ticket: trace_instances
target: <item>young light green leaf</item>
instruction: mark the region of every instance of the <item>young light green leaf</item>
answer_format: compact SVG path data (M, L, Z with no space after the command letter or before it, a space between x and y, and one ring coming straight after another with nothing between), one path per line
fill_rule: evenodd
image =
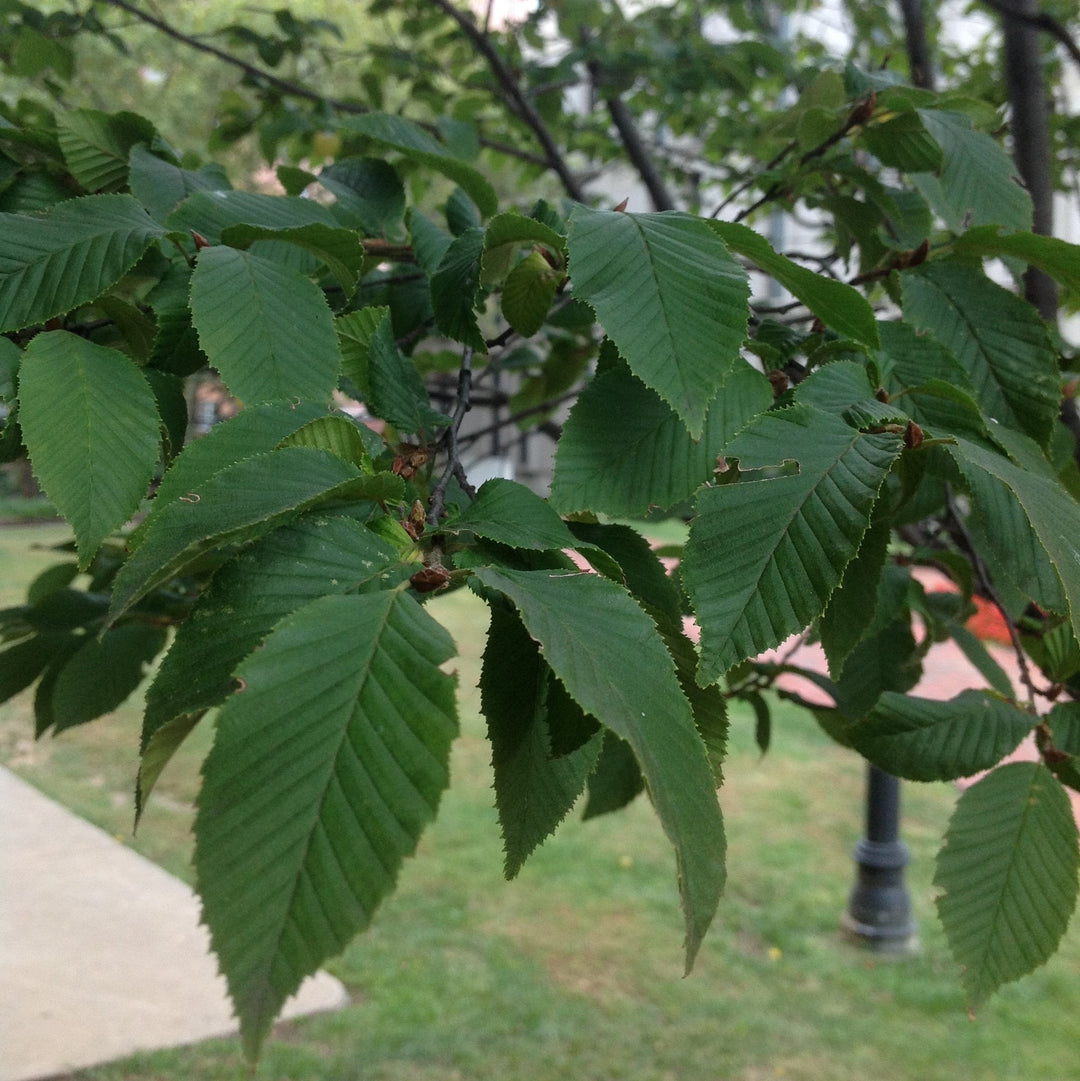
M27 346L20 369L19 414L23 435L41 485L76 532L80 566L86 567L106 536L123 525L134 513L147 492L159 455L159 420L154 396L141 371L126 356L63 330L38 334Z
M129 154L136 144L150 144L157 137L154 127L149 121L134 113L122 112L111 114L92 109L72 109L60 113L57 122L57 138L69 170L85 190L92 192L118 191L126 185L129 171Z
M364 473L370 474L374 471L370 453L358 425L344 415L326 415L311 421L288 435L277 446L303 446L326 450L355 465Z
M58 316L96 298L124 275L138 260L154 240L165 232L130 195L92 195L59 203L41 215L0 214L0 331L16 330Z
M597 735L568 754L553 757L548 719L549 694L554 676L515 612L496 604L491 610L491 625L487 639L480 682L482 709L491 743L496 803L504 842L506 878L514 878L532 851L557 828L583 790L600 750L601 740Z
M1057 947L1077 901L1078 830L1067 794L1045 765L1017 761L997 768L962 794L947 830L944 845L938 856L934 882L945 891L936 904L954 958L962 967L962 979L972 1006L980 1004L1002 984L1022 977L1044 963Z
M503 286L501 297L503 315L516 332L525 337L533 335L543 326L563 275L561 271L554 269L539 252L533 252L515 265L507 276Z
M622 366L598 376L587 385L570 412L557 448L552 502L564 514L587 510L614 515L643 515L650 506L667 509L684 500L713 475L719 453L736 431L773 402L772 389L765 377L743 361L736 364L707 412L700 440L693 440L685 425L662 400Z
M159 584L178 573L193 560L225 539L259 534L325 499L347 494L362 476L357 468L329 452L305 447L293 447L256 455L220 470L196 489L166 503L156 502L139 545L116 576L110 617L112 621Z
M543 245L560 258L565 266L566 252L566 238L545 223L515 212L498 214L490 221L485 232L482 281L486 284L502 281L513 266L518 252L523 245Z
M746 274L707 223L687 215L674 213L636 214L595 211L580 206L574 210L567 242L574 296L588 303L634 374L669 404L695 439L702 435L709 405L737 362L747 328L749 287Z
M936 262L903 274L901 281L905 319L920 330L927 331L951 351L970 376L983 412L1005 424L1016 425L1045 447L1058 411L1060 392L1056 358L1043 323L1034 308L967 265Z
M455 650L449 635L404 591L386 590L370 594L322 597L287 617L237 672L243 688L220 710L214 747L207 758L196 826L196 870L204 917L239 1019L245 1050L253 1059L283 1003L304 979L369 923L377 906L392 890L403 859L412 854L448 783L449 750L456 731L453 679L438 668Z
M629 743L639 763L663 828L676 850L686 929L687 969L691 965L717 905L724 881L724 834L713 778L690 706L680 689L673 661L658 637L653 622L618 585L596 575L483 569L474 572L481 585L505 594L518 610L529 635L539 642L544 658L579 707Z
M842 282L819 275L775 252L766 239L748 227L735 223L710 221L709 225L723 240L730 249L748 258L761 270L770 275L827 325L842 336L872 347L879 345L876 319L869 302L854 288Z
M467 192L485 216L494 214L499 204L493 187L479 172L455 156L441 143L416 124L402 117L378 112L346 118L342 125L369 137L377 142L394 147L407 157L430 167L451 179Z
M808 406L796 406L759 418L735 437L724 451L728 459L738 459L740 472L765 468L778 473L759 480L756 474L700 491L682 566L684 581L701 627L702 656L698 679L703 686L717 681L735 663L778 645L786 636L800 631L822 612L867 529L876 496L901 447L898 435L861 433L837 417Z
M1035 725L1037 718L995 695L984 691L967 690L947 701L936 701L886 691L867 717L847 729L851 745L872 763L892 775L918 781L951 780L972 776L994 766L1015 749Z
M251 404L273 400L310 398L327 402L336 384L341 361L332 315L321 290L304 275L254 254L225 247L209 247L201 250L191 283L191 311L202 348L236 397Z

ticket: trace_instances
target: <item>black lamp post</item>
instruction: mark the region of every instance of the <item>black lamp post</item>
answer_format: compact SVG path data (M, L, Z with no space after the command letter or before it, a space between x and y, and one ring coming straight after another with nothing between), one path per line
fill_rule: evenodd
M907 846L899 839L899 780L871 765L867 769L866 836L855 846L856 878L842 922L844 927L854 938L877 952L890 953L907 953L915 948L916 925L912 917L910 899L904 880L904 870L909 858Z

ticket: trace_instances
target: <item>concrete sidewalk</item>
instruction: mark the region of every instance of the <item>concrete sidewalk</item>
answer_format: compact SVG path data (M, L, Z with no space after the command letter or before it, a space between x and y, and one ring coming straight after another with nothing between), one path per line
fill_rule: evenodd
M29 1081L99 1064L140 1051L180 1045L238 1031L205 929L199 923L199 903L189 887L0 767L0 1081ZM308 980L286 1006L283 1016L292 1017L341 1007L349 998L341 983L321 972Z

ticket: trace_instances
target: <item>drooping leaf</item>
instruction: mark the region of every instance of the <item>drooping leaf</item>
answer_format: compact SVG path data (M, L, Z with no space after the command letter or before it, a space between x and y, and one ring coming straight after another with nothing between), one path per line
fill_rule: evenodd
M863 756L883 770L896 776L918 781L953 780L974 775L993 766L1014 750L1035 725L1036 718L992 693L966 689L951 700L939 701L890 692L884 693L868 716L848 729L849 741Z
M916 327L928 332L951 351L970 376L983 412L1005 424L1015 425L1045 446L1057 414L1060 392L1056 360L1045 327L1034 308L974 270L963 265L936 262L902 274L902 289L905 318Z
M17 330L63 314L99 296L129 270L163 230L130 195L92 195L59 203L42 215L0 214L0 331Z
M374 112L361 116L349 117L342 125L359 132L380 143L394 147L407 157L430 167L451 179L467 192L485 216L495 213L498 203L496 194L490 183L479 172L451 153L449 149L417 125L403 117Z
M320 171L318 182L335 196L334 210L345 224L356 226L367 236L385 237L400 229L406 206L405 189L396 171L388 162L372 158L346 158L334 162Z
M336 384L341 361L332 315L321 290L303 275L257 255L227 247L209 247L201 250L191 283L191 311L202 348L236 397L252 404L274 400L308 398L327 402Z
M383 318L389 315L389 307L367 307L336 317L335 322L343 364L343 371L363 396L370 391L369 372L369 361L371 340Z
M873 310L867 300L852 286L813 272L774 251L766 239L751 229L738 223L711 221L710 226L724 241L729 248L751 260L759 269L767 273L799 300L825 324L842 336L872 347L879 345L877 326Z
M196 825L196 870L204 917L239 1019L245 1050L253 1058L285 1000L301 982L369 923L377 906L392 889L404 858L412 854L448 783L449 749L456 732L454 681L437 667L455 652L451 638L406 592L386 590L370 594L322 597L287 617L237 672L244 688L221 708L214 745L206 762Z
M479 287L484 235L480 228L470 228L452 241L431 279L431 298L437 326L446 335L478 350L485 351L486 346L477 322L476 300Z
M90 192L115 192L126 186L129 169L129 153L139 143L150 144L156 137L155 129L149 121L132 112L107 113L92 109L72 109L60 113L57 122L57 138L69 170L83 188Z
M548 503L522 484L504 478L495 478L485 482L478 491L476 500L461 514L443 527L447 532L458 533L466 531L510 547L539 550L572 548L575 544L574 538L564 522Z
M749 288L746 275L722 242L704 221L680 213L630 214L577 208L574 212L567 241L574 296L588 303L634 374L674 410L694 438L702 436L708 406L738 360L747 325Z
M153 508L140 544L116 575L111 613L113 620L159 584L178 573L193 560L225 539L254 536L330 497L347 494L361 476L359 470L330 452L303 447L291 447L250 457L225 468L205 481L198 489Z
M773 391L763 375L742 361L734 367L708 410L700 440L692 440L678 416L651 390L622 367L595 377L586 387L572 409L557 449L551 501L565 514L588 509L612 515L642 515L651 505L667 509L688 498L697 487L712 477L720 451L737 430L772 403Z
M75 531L80 565L85 568L105 537L125 523L136 511L153 474L159 451L159 420L153 394L140 370L123 354L62 330L38 334L26 348L20 370L19 404L21 428L40 484Z
M1011 256L1042 270L1073 291L1080 291L1080 256L1076 244L1067 242L1056 237L1045 236L1022 230L1003 231L999 224L977 226L968 230L953 241L953 249L962 256L970 254L985 257Z
M583 790L600 750L601 739L597 736L567 754L554 757L547 707L554 677L514 610L493 605L480 683L482 709L491 743L496 801L505 850L505 875L513 879L533 850L556 829Z
M586 820L622 809L645 789L645 782L637 759L629 743L615 735L609 728L603 731L601 751L596 766L587 783L588 797L582 817Z
M138 623L130 623L108 629L101 637L89 636L59 671L52 689L52 713L55 732L88 722L119 707L137 688L145 677L149 665L166 644L166 630L162 627Z
M700 491L682 566L684 580L701 627L702 656L698 679L703 685L715 682L735 663L779 644L787 636L800 631L822 612L867 529L878 490L900 450L900 437L889 433L862 433L844 423L841 419L808 406L797 406L757 419L730 442L724 454L739 461L739 471L773 469L781 475L756 474ZM784 463L797 463L797 472L784 471Z
M1015 762L999 767L963 793L952 816L938 860L934 883L945 891L936 904L953 956L962 967L962 979L972 1006L981 1003L1002 984L1019 978L1044 963L1056 949L1077 901L1077 827L1068 796L1050 772L1039 763Z
M713 778L689 704L680 689L673 662L656 634L655 625L619 586L597 575L482 569L474 572L482 585L505 594L518 610L529 634L539 642L545 660L579 706L632 746L664 830L676 850L686 929L687 967L691 965L715 910L724 881L724 834Z
M374 414L393 426L400 434L420 434L449 423L450 419L432 408L427 390L416 366L398 347L394 337L391 316L388 314L382 318L368 341L368 395L366 403Z
M206 709L219 705L236 686L231 676L244 658L253 651L282 617L323 595L389 588L406 578L416 567L402 562L396 550L354 519L311 515L274 531L223 566L179 629L148 690L141 739L142 760L139 776L139 805L141 810L157 778L186 732L161 731L183 715L200 715Z

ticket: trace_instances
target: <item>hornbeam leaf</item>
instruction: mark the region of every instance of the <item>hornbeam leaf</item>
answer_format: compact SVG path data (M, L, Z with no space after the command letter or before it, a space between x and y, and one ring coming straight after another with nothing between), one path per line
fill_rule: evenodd
M566 524L544 499L519 483L500 477L485 482L478 491L476 500L459 516L440 528L447 532L456 533L468 531L489 540L512 547L536 550L562 549L574 547L576 542Z
M651 506L667 509L690 497L700 485L711 478L722 448L738 429L771 404L774 395L766 378L746 363L738 362L709 407L700 440L693 440L676 414L652 391L621 366L596 377L585 388L572 409L557 449L551 501L564 513L587 510L614 515L642 515Z
M761 270L771 276L809 309L825 324L843 336L873 347L879 344L877 326L873 310L868 301L855 289L845 283L816 274L774 251L766 239L748 227L735 223L710 221L709 225L724 241L730 249L748 258Z
M898 435L858 432L833 415L809 406L796 406L759 418L735 437L724 450L728 459L738 459L740 472L765 468L764 480L756 474L700 491L682 566L684 580L701 627L702 658L697 679L703 686L717 681L733 664L777 645L786 637L803 629L822 612L867 529L878 490L902 447Z
M332 315L321 290L304 275L255 254L226 247L207 247L200 252L191 283L191 311L202 349L235 396L251 404L273 400L307 398L328 401L336 384L341 358Z
M447 785L450 744L457 732L453 679L438 668L455 650L449 635L405 591L385 590L371 594L322 597L285 618L236 672L243 688L220 711L214 745L207 759L195 828L197 881L205 920L240 1022L245 1050L253 1058L283 1003L304 979L369 924L377 906L392 890L403 859L412 854Z
M851 745L872 763L888 773L916 781L953 780L970 776L992 767L1014 750L1035 725L1036 718L994 694L967 689L949 701L937 701L886 691L863 721L851 725L847 732Z
M484 654L480 685L484 715L491 744L497 809L504 841L506 878L514 878L532 851L557 828L584 789L587 778L595 765L602 741L598 733L569 753L553 757L551 732L548 720L553 674L512 608L494 605L491 614L491 625Z
M482 569L474 571L481 584L506 595L518 610L529 634L539 643L545 660L577 704L632 747L666 834L676 850L686 930L686 963L689 970L714 912L724 883L724 832L712 772L688 702L679 685L674 663L658 636L653 622L623 589L599 575Z
M298 228L313 223L321 223L334 229L340 226L330 208L314 200L251 192L228 190L225 184L217 190L195 190L168 216L167 225L173 231L196 231L213 245L220 243L222 232L231 225L243 224L278 229Z
M277 451L256 455L223 469L195 489L165 504L155 504L139 546L116 575L110 618L115 619L154 588L179 572L205 552L228 539L252 538L328 498L348 494L362 476L356 467L327 451L304 447L287 447Z
M416 124L402 117L373 111L362 116L349 117L342 122L342 126L359 132L380 143L394 147L407 157L435 169L454 181L470 196L484 215L494 214L499 202L494 189L482 174L451 153L449 149Z
M452 241L431 279L431 299L437 327L448 336L481 351L486 351L486 344L477 324L476 301L479 288L484 238L483 230L472 226Z
M180 627L147 692L142 734L138 791L140 812L157 778L179 743L176 730L162 731L183 715L197 715L222 702L236 688L232 673L281 618L322 595L385 589L408 577L416 566L402 562L396 549L354 519L313 515L277 529L223 566Z
M1077 899L1078 837L1069 797L1047 768L1040 763L1015 762L997 768L962 794L946 833L944 845L938 856L934 882L945 891L936 903L954 958L962 967L962 979L972 1006L982 1002L1002 984L1026 975L1051 957L1065 930Z
M159 419L154 396L141 371L125 355L64 331L50 331L35 336L24 353L19 376L19 417L25 443L33 459L34 470L42 486L75 531L81 567L85 568L105 537L128 521L145 497L159 454Z
M1011 256L1037 267L1055 278L1073 292L1080 291L1080 249L1077 245L1057 238L1024 231L1003 231L1000 225L982 225L970 229L953 241L953 249L961 255L972 254L984 257Z
M115 191L126 185L129 171L129 154L137 144L154 142L157 135L152 123L132 112L107 113L91 109L75 109L62 112L57 121L57 138L68 168L84 189L92 192Z
M905 319L920 330L927 331L952 352L971 377L982 411L1004 424L1016 425L1045 447L1058 412L1060 390L1056 358L1045 327L1034 308L971 267L937 261L901 275Z
M116 194L87 196L62 202L41 215L0 214L0 331L16 330L64 314L78 306L92 300L118 281L138 260L154 240L165 232L130 195Z
M749 288L747 276L706 222L680 213L639 214L596 211L578 206L574 211L567 240L574 297L589 304L635 375L669 404L696 440L702 434L709 405L739 357L747 326Z

